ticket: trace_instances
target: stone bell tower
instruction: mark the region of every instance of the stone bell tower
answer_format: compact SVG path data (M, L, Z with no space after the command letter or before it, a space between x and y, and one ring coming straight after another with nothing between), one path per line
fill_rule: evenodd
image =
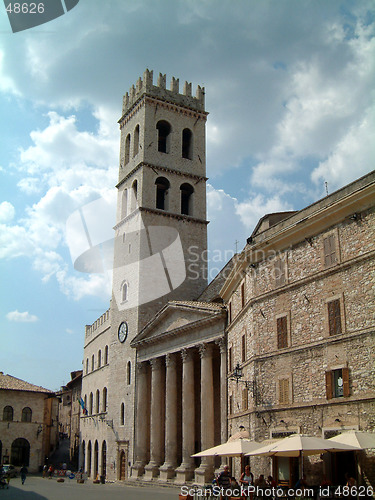
M142 76L124 97L121 117L119 122L121 137L117 211L115 230L113 283L111 310L110 383L108 396L113 422L121 421L122 425L115 431L118 452L117 462L122 461L126 452L125 464L131 463L134 426L134 401L135 349L130 348L130 342L157 313L168 300L192 300L197 298L207 285L207 265L206 261L207 239L206 200L205 133L207 113L204 107L204 88L198 87L193 97L190 83L185 82L181 94L178 79L172 78L170 89L166 89L166 75L159 74L157 85L153 85L153 71L146 70Z

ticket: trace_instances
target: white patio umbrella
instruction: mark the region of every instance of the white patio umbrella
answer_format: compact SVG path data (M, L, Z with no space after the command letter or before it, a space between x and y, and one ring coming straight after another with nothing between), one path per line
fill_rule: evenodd
M348 430L338 435L328 439L329 441L336 442L353 446L357 447L357 449L362 449L375 448L375 433L366 432L362 431L354 430Z
M239 457L249 453L250 452L263 446L260 443L246 439L238 439L236 440L229 440L225 443L219 445L202 451L191 456L194 457L217 456L226 456Z
M277 442L257 449L246 454L249 456L271 456L300 457L300 464L301 478L303 474L303 456L319 454L329 451L331 452L346 451L354 451L360 448L320 438L301 435L302 434L293 434Z

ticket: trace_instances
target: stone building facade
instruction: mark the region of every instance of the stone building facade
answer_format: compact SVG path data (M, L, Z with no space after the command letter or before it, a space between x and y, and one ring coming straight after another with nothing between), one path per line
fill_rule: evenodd
M27 466L29 472L37 472L44 463L45 457L50 455L55 450L58 439L58 401L53 392L0 372L0 460L2 464L10 463L19 468L23 465Z
M285 436L297 432L324 437L331 437L346 429L375 430L375 303L374 299L375 285L374 265L375 249L375 176L373 172L298 212L267 215L261 219L236 262L221 292L228 307L228 433L242 425L249 430L251 438L258 441ZM323 469L339 485L345 471L354 473L354 456L351 452L335 454L336 464L326 457L324 463L317 457L306 462L306 470L315 484ZM272 462L273 473L277 480L294 485L298 472L295 459L281 458ZM363 457L363 475L375 481L374 457L369 450ZM253 472L269 470L270 459L252 458ZM234 377L236 366L242 376L237 383Z
M214 377L212 367L220 366L222 355L216 341L224 336L225 312L221 305L210 306L206 303L192 304L207 287L206 263L203 257L207 247L205 143L205 127L207 115L204 104L204 89L198 86L195 97L191 91L191 85L186 82L181 94L178 79L172 78L170 89L166 89L166 76L160 74L154 86L152 72L147 70L124 97L122 115L119 121L121 133L117 212L117 220L115 225L112 297L110 308L93 324L86 327L84 349L82 392L87 413L81 417L81 463L90 476L105 475L111 479L144 478L171 478L183 458L186 471L181 476L192 476L194 469L181 440L172 454L168 454L169 444L164 444L155 456L156 442L169 442L168 422L162 423L157 437L154 423L158 412L165 417L165 403L172 404L179 415L179 426L183 425L181 420L183 400L175 402L176 394L166 401L155 381L156 376L164 385L173 364L176 368L174 375L182 385L184 364L180 351L188 349L188 358L194 358L194 375L200 388L200 372L203 368ZM214 432L201 430L198 424L198 413L194 414L197 428L194 434L194 449L202 443L220 441L222 409L218 406L213 410L219 412ZM135 400L145 407L145 419L150 423L151 433L137 436L135 420L140 415ZM197 413L200 409L200 391L194 390ZM213 464L201 467L202 477L207 475ZM184 324L177 322L177 309L181 312ZM138 383L147 388L145 393L136 390ZM169 317L175 317L176 323L169 324ZM167 344L173 336L175 341L172 347ZM167 331L160 330L164 321ZM147 392L149 399L147 405L144 396ZM196 328L200 321L203 330ZM198 351L203 356L200 364Z

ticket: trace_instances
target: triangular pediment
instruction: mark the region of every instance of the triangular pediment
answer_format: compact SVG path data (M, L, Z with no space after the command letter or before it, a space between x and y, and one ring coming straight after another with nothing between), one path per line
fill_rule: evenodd
M225 309L221 304L187 301L188 302L172 301L166 304L133 340L131 344L134 348L146 343L159 339L162 341L163 336L167 336L174 332L177 334L190 328L199 328L200 325L216 318L225 315Z

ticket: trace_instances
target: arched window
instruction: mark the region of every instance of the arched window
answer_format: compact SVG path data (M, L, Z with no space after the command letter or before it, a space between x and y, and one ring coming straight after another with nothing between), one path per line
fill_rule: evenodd
M131 363L132 362L128 361L127 366L127 384L130 385L131 383Z
M183 184L182 184L180 188L181 192L181 214L188 215L192 215L193 211L192 208L192 201L194 190L194 188L189 184L185 183Z
M168 209L168 190L170 186L169 182L166 178L162 177L158 177L155 182L156 186L156 207L157 209L166 210Z
M186 128L185 128L182 133L182 157L191 160L193 157L193 135L190 129Z
M101 475L106 476L106 451L107 449L106 445L106 441L103 441L102 446L102 466Z
M139 149L139 132L140 130L139 125L137 125L134 131L134 143L133 154L134 158L138 153Z
M108 345L105 346L104 357L104 363L105 365L108 364Z
M125 165L128 164L130 156L130 152L131 138L130 134L128 134L125 141Z
M82 454L81 461L82 459L81 465L84 471L85 469L86 471L85 457L86 459L86 444L84 440L82 442Z
M89 369L89 361L87 357L86 362L86 375L88 373Z
M100 349L98 352L98 368L102 367L101 366L102 358L102 354Z
M131 211L133 212L137 207L138 188L138 185L137 180L134 180L133 185L132 183L131 198Z
M158 150L159 152L168 153L170 152L170 142L171 128L170 124L166 121L162 120L157 123L156 127L158 132Z
M87 451L87 465L86 463L87 470L87 474L90 478L91 474L91 468L92 454L92 450L91 441L89 441Z
M11 406L5 406L3 412L3 420L6 421L13 421L13 407Z
M97 479L98 471L98 465L99 451L99 447L97 439L95 442L94 449L94 454L93 475L94 479Z
M128 190L126 189L125 188L122 195L121 210L121 218L125 218L127 216L128 212Z
M125 407L124 403L121 403L120 421L120 425L124 425L125 421Z
M93 393L90 393L89 406L89 414L92 415L93 411Z
M92 356L91 370L94 371L95 367L94 353Z
M22 438L18 438L13 441L11 448L11 463L16 466L20 466L24 465L27 466L29 465L30 451L30 444L26 439Z
M99 413L100 411L100 393L98 389L96 392L96 413Z
M86 411L86 413L88 412L87 403L87 395L85 395L84 398L84 407Z
M103 392L103 412L106 412L107 410L107 389L108 388L104 387Z
M126 302L128 299L128 286L126 282L125 281L122 285L121 292L121 298L122 302Z
M24 422L31 422L32 420L32 410L28 407L24 407L26 408L23 408L21 416L21 421Z

